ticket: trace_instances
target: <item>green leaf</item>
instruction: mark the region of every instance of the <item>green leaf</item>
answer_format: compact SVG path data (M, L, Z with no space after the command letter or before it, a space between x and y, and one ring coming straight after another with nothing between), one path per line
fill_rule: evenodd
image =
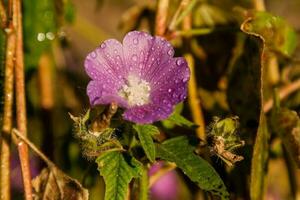
M297 37L296 33L290 25L283 19L279 17L266 12L252 12L249 18L245 20L241 26L241 30L249 34L262 37L264 40L266 45L270 48L283 54L287 56L291 56L295 49L297 44Z
M182 127L191 128L197 128L198 126L184 117L180 114L183 108L183 104L178 104L175 108L174 112L172 113L168 119L162 121L163 126L170 129L175 127L173 126L177 125Z
M154 162L156 157L155 146L152 137L154 135L159 134L159 132L158 128L152 125L133 125L134 129L137 131L139 140L140 140L142 146L148 159L152 162Z
M157 144L157 157L170 162L174 162L188 177L198 185L201 189L209 191L216 195L220 196L223 199L229 199L229 194L226 189L226 187L220 177L211 165L206 161L199 156L194 154L195 144L186 137L182 136L173 138L166 141L160 145Z
M136 178L140 176L142 172L143 168L142 164L132 157L126 154L119 152L106 152L100 156L95 160L98 165L98 169L101 175L104 179L106 187L105 196L105 200L124 200L127 194L128 186L132 178Z
M227 92L227 97L230 108L233 112L233 114L239 116L241 124L241 129L246 131L242 133L248 134L257 131L257 126L259 122L261 106L261 89L262 83L261 79L262 75L262 68L261 57L263 50L263 42L260 38L253 36L248 36L244 38L243 51L237 59L233 65L232 69L230 73Z
M264 186L264 182L267 166L269 148L269 144L268 144L270 136L268 131L267 124L264 114L262 113L260 117L260 123L258 129L255 143L252 157L251 168L250 192L250 196L252 200L258 200L263 199Z
M169 120L176 124L176 125L189 128L194 128L198 127L197 125L190 121L186 119L186 118L179 114L175 113L171 115L168 119Z

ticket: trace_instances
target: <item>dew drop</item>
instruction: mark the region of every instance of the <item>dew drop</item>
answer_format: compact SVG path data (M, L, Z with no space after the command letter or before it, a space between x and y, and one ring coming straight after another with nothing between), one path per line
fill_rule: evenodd
M136 37L134 40L133 38L133 42L136 46L138 43L138 39Z
M176 63L179 67L182 63L182 60L180 59L179 58L176 62Z
M52 32L47 32L46 34L46 38L50 40L52 40L56 37L55 36Z
M106 45L105 43L102 43L100 47L103 49L107 46Z
M135 53L132 57L133 62L134 61L137 61L137 55Z
M171 48L168 52L168 55L172 56L174 52L173 48L172 50Z
M115 49L114 52L116 55L118 53L117 49Z
M95 51L93 51L92 53L91 51L91 56L92 58L96 58L97 55Z
M38 33L37 38L37 40L41 42L45 40L46 37L44 33Z
M172 92L172 89L171 88L169 89L168 90L169 93Z

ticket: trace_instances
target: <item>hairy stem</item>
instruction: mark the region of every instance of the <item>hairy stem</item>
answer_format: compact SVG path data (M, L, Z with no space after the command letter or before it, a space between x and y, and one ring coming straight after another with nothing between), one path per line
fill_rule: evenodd
M168 14L169 0L159 0L158 2L158 6L157 10L155 26L155 34L161 36L163 36L165 34L166 30L166 26L167 18Z
M24 70L24 63L23 46L22 23L22 19L21 0L17 0L16 13L17 17L16 26L16 50L15 73L15 78L16 100L16 109L17 117L16 115L17 126L18 130L26 137L27 133L27 129L26 108L25 91ZM30 167L28 149L27 145L23 142L18 142L18 150L21 167L23 182L25 194L25 199L28 200L32 199L32 191L31 180Z

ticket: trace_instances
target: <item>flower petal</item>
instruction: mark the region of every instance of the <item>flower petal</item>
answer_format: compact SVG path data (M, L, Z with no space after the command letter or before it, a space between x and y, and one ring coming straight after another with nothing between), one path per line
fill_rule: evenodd
M182 101L186 98L187 94L187 84L189 79L190 73L187 63L184 58L180 57L172 60L167 67L166 67L151 80L152 85L151 92L151 99L154 104L162 104L165 106L171 107L176 104Z
M117 93L116 87L115 83L110 81L110 79L107 79L106 82L95 80L90 81L87 87L87 95L89 96L90 104L92 105L96 105L101 104L103 105L108 104L112 104L110 103L115 102L120 106L125 108L128 106L126 101L120 97Z
M85 65L85 69L87 73L93 80L97 80L101 81L107 79L109 79L116 83L119 88L121 84L124 83L124 76L126 79L127 75L124 66L122 44L116 40L111 39L105 41L95 50L90 53L87 57L84 64Z
M144 80L149 81L153 75L160 72L161 69L167 67L166 65L170 59L174 56L174 50L172 46L168 41L163 38L159 37L153 37L146 32L132 31L127 34L124 38L123 43L123 49L125 61L126 64L130 73L136 74L143 78Z
M146 104L148 105L133 107L134 108L129 108L124 112L123 116L126 120L141 124L146 124L161 120L167 118L172 112L172 108L170 107L166 107L158 105L152 104Z

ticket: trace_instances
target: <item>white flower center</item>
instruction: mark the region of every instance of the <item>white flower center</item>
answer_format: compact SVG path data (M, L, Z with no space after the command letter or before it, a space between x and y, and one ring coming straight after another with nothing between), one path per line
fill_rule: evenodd
M138 77L133 75L129 75L127 79L127 84L125 85L120 89L118 94L125 99L126 99L130 107L131 106L139 106L149 103L150 91L151 90L150 85L147 81L143 80Z

